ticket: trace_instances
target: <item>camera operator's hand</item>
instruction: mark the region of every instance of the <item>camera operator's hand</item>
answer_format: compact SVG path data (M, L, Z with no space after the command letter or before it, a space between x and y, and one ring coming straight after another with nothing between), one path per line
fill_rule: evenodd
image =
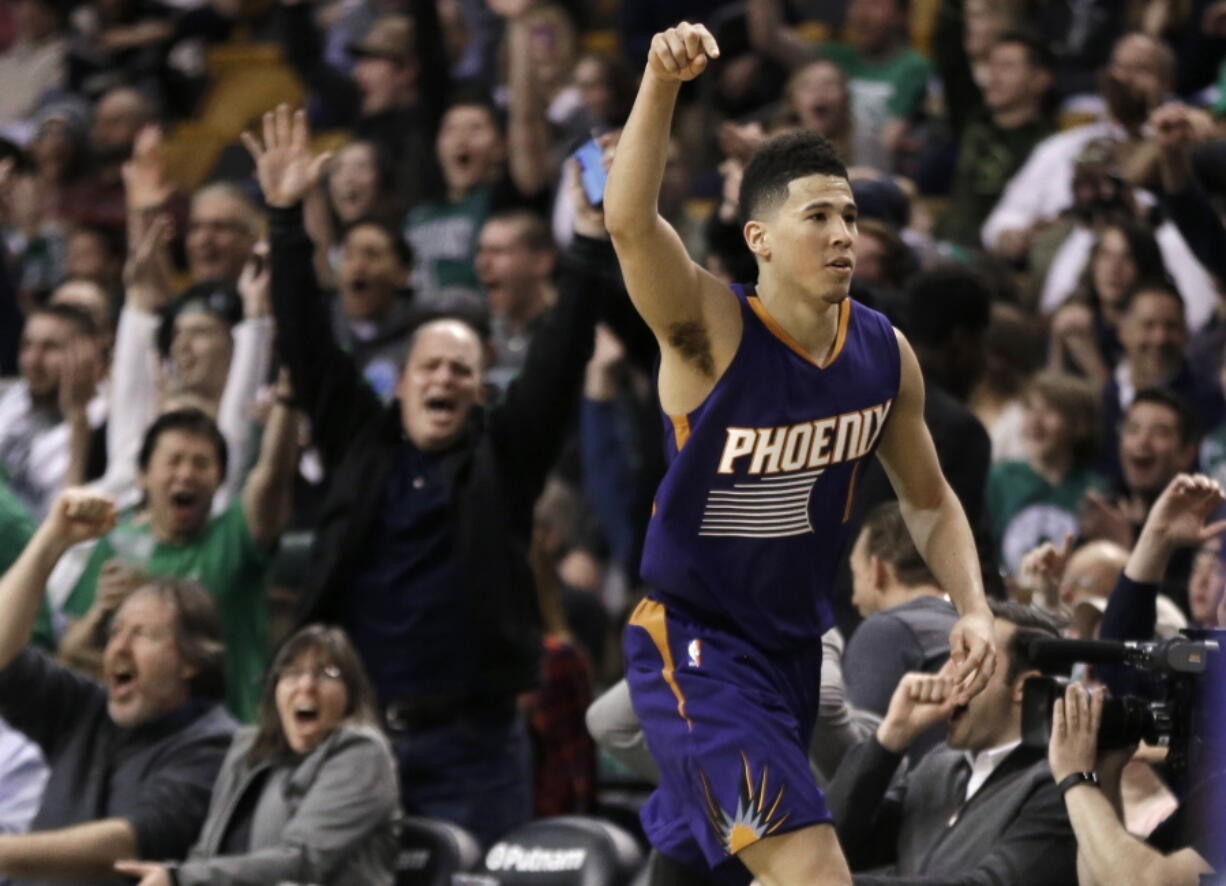
M949 717L957 702L956 666L951 658L936 674L910 673L904 675L893 693L885 717L877 729L876 736L882 747L895 753L903 753L920 734L933 725Z
M1098 754L1097 743L1103 703L1103 689L1088 690L1079 683L1069 683L1064 698L1055 700L1053 709L1051 735L1048 751L1048 758L1053 777L1058 784L1071 773L1094 771Z
M1167 486L1152 507L1125 570L1131 580L1141 582L1161 581L1171 554L1178 548L1198 545L1226 529L1226 519L1205 524L1213 511L1226 500L1226 496L1217 482L1203 474L1178 474Z

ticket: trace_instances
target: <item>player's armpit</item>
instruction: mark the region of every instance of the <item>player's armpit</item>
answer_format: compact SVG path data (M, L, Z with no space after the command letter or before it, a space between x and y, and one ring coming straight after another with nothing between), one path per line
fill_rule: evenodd
M613 232L613 242L631 300L656 337L661 350L660 394L663 407L671 414L682 414L700 405L732 359L740 342L742 324L738 300L728 287L690 259L677 232L660 217L650 231L631 234Z

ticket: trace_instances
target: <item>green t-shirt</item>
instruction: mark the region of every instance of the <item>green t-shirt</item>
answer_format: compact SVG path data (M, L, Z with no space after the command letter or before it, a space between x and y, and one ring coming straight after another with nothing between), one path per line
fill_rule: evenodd
M195 579L212 594L218 606L226 649L227 706L238 719L250 723L258 707L268 653L266 588L266 569L271 559L270 552L259 548L250 536L240 498L219 515L211 518L198 538L184 545L161 543L152 536L148 524L134 525L129 513L113 531L98 541L78 582L64 603L64 613L75 618L82 617L94 602L96 586L102 564L116 556L154 575Z
M884 126L891 118L906 118L916 113L924 102L932 67L928 60L911 48L903 48L885 60L866 60L855 47L837 43L824 43L819 46L819 55L831 59L843 70L848 79L854 123L855 163L888 168L888 158L878 157L882 153L881 140Z
M12 490L6 477L0 472L0 574L4 573L18 558L36 529L34 522L25 506Z
M1043 118L1009 129L1002 129L985 115L972 118L963 131L948 209L938 228L939 236L961 245L976 248L980 246L980 232L983 224L995 206L1009 181L1026 160L1037 143L1052 133L1054 128L1048 119Z
M5 474L0 471L0 575L8 570L17 559L36 530L36 526L25 506L12 490ZM55 650L55 643L49 606L44 598L35 621L31 643L49 651Z
M420 204L410 212L406 221L405 234L413 249L415 266L414 285L420 291L435 293L447 289L462 289L480 293L481 289L474 265L479 232L491 211L494 185L479 185L455 202L428 202Z
M1025 461L1005 461L993 465L989 474L987 489L987 505L1003 563L1011 574L1016 573L1025 554L1045 541L1061 544L1067 532L1076 532L1081 499L1089 488L1106 488L1105 478L1089 468L1074 469L1059 485L1053 485L1038 474Z

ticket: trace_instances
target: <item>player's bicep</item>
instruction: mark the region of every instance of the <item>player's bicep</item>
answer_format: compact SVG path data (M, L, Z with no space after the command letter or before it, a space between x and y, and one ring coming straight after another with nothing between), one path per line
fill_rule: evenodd
M679 235L665 220L657 216L655 225L646 231L630 236L614 236L613 240L628 293L638 312L654 333L666 358L675 357L699 370L700 374L715 375L739 340L739 310L735 297L729 288L691 260Z
M918 361L911 347L902 333L896 331L900 354L900 375L899 392L878 448L877 454L902 505L926 510L938 506L944 492L945 483L931 436L924 419L924 381Z

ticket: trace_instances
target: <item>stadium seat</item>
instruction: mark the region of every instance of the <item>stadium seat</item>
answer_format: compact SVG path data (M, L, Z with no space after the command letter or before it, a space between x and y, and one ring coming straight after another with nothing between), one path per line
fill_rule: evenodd
M561 816L533 821L515 829L503 837L490 848L479 871L495 879L500 886L628 886L643 863L643 853L635 839L625 830L607 821L580 816Z
M478 864L481 856L480 845L474 836L459 826L443 820L407 816L402 825L399 853L396 864L396 886L450 886L454 874L470 871Z

